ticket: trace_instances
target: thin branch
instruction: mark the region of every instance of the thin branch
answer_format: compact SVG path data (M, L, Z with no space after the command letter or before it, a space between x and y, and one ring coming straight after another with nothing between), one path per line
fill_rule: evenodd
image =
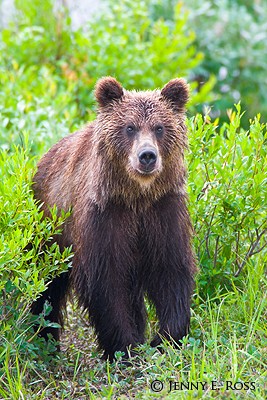
M254 251L251 255L254 255L260 253L263 249L263 248L267 246L267 241L265 241L263 245L258 249Z
M240 231L237 232L236 248L236 266L239 266L239 247L240 235Z
M219 246L219 242L220 236L218 235L217 234L215 248L214 259L213 266L215 270L216 267L217 259Z
M210 258L209 245L209 239L211 228L212 222L214 218L215 213L217 206L218 205L215 205L212 213L208 227L208 230L205 238L206 242L206 248L209 259Z
M238 269L234 276L237 277L240 273L244 267L250 257L255 254L259 252L259 248L258 250L255 250L259 243L262 236L266 233L267 233L267 228L260 233L259 235L258 230L259 229L256 229L256 233L257 239L252 243L251 244L242 263L240 264ZM262 249L266 246L264 246L260 248Z
M204 163L205 170L206 174L206 177L209 184L211 181L211 179L210 179L208 170L207 163ZM202 152L203 154L203 151Z

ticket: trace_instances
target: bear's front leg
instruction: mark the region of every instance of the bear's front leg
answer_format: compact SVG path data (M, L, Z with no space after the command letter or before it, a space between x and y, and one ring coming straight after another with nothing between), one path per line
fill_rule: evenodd
M125 287L125 282L122 277L121 282L115 282L115 280L109 278L106 280L104 279L95 284L89 304L88 310L90 319L95 329L100 347L104 350L104 358L113 361L115 352L119 351L124 353L124 358L134 354L133 348L144 341L144 332L139 331L135 322L133 311L133 306L128 292Z
M104 357L112 360L116 351L124 351L126 358L130 350L144 340L145 319L142 288L138 281L136 241L136 222L129 212L114 205L110 205L103 211L99 211L96 207L90 212L88 226L83 230L84 235L80 252L78 252L73 271L74 283L80 304L89 311L89 317L95 329L100 347L104 350Z
M195 262L191 247L191 226L189 216L186 207L185 199L169 195L159 201L147 214L143 220L143 270L145 286L149 299L154 303L159 321L159 333L154 339L150 345L155 346L160 344L163 337L179 345L179 341L188 334L190 321L190 309L191 297L194 285ZM148 223L153 220L153 224Z
M167 296L162 303L158 303L156 299L154 298L157 313L159 320L159 331L151 342L151 346L155 347L161 344L164 337L169 341L177 348L180 344L181 339L189 333L190 317L190 295L185 293L180 296L171 296L168 300ZM164 298L164 295L162 291L161 294ZM181 288L175 288L177 291Z
M149 297L155 305L157 314L159 321L159 332L151 342L151 347L156 347L162 342L162 338L165 338L170 341L176 346L178 346L181 339L188 334L190 322L190 304L193 282L191 281L192 277L184 272L179 275L173 275L165 270L165 274L159 274L153 284L148 286L147 292ZM157 281L159 286L155 289L155 285Z

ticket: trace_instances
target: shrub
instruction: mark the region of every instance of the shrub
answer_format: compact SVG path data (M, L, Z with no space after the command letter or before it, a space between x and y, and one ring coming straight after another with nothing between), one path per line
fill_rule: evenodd
M0 172L1 176L0 187L0 233L1 237L0 246L0 365L1 368L7 359L11 369L15 361L15 357L19 352L21 357L36 357L38 352L32 341L34 335L32 327L33 320L29 316L30 305L46 288L52 277L66 271L70 265L71 249L65 249L61 255L57 244L47 247L53 235L60 232L60 226L68 214L57 216L56 209L52 210L52 219L44 218L34 201L30 186L32 172L35 161L28 154L28 150L14 148L14 153L11 155L5 151L0 151ZM47 313L51 310L47 306L43 312ZM26 140L25 145L28 149L29 145ZM44 324L44 318L39 321Z
M201 272L199 280L202 294L214 294L218 289L231 286L231 281L238 278L243 269L250 265L263 273L264 266L267 262L267 223L266 219L267 211L267 128L265 124L260 123L260 116L256 117L251 123L248 131L241 128L241 116L240 105L236 105L236 112L229 112L229 123L225 123L218 129L218 120L212 122L208 114L204 117L198 115L189 121L189 126L191 135L190 142L189 169L189 190L191 210L194 223L196 252L200 263Z
M173 25L168 24L162 19L152 20L148 1L137 0L134 7L129 0L124 0L118 3L107 2L105 11L94 18L82 29L72 32L70 28L70 19L66 10L57 11L53 9L51 0L16 1L18 16L10 27L2 31L0 46L3 56L0 63L3 73L2 80L12 90L9 81L13 85L18 97L25 102L24 112L30 112L32 103L51 116L51 109L61 103L59 119L66 118L66 109L71 110L72 127L91 117L91 110L94 105L93 89L96 81L101 76L112 75L119 79L126 88L149 89L162 86L171 79L178 76L183 76L191 80L192 95L191 107L210 99L210 92L215 82L212 78L202 88L197 88L198 84L191 79L191 70L199 64L203 57L201 53L197 53L193 44L195 37L194 32L186 26L187 16L178 4L175 9ZM4 108L12 101L5 93L3 96ZM36 125L25 127L34 133ZM6 124L9 116L4 114ZM5 75L7 68L9 72L7 78ZM12 39L16 36L16 42Z
M0 147L11 151L13 144L23 145L22 132L30 132L32 144L30 151L34 154L42 153L50 147L55 141L76 128L77 114L77 106L71 97L71 93L65 94L65 92L57 87L56 77L48 67L44 66L39 68L36 66L19 66L14 59L11 68L0 64ZM78 123L81 124L81 118Z
M14 0L15 12L9 29L4 29L2 33L3 41L3 47L5 51L5 55L9 55L9 60L7 57L5 62L10 62L15 59L19 65L40 65L58 60L63 57L67 58L70 54L71 46L71 32L70 25L71 21L68 15L68 11L66 7L58 8L54 11L54 2L50 0ZM14 33L16 36L16 40L14 40Z
M97 77L108 75L116 76L127 89L152 89L162 86L171 79L178 76L191 77L190 71L198 65L202 59L202 53L197 53L193 45L195 37L193 30L186 28L187 15L181 12L181 7L178 3L174 10L174 22L171 26L162 19L152 20L149 6L150 2L138 0L133 8L131 0L124 0L116 4L110 1L107 5L107 10L88 23L86 33L76 32L76 41L80 48L85 46L87 50L82 53L80 59L78 52L73 63L76 70L78 62L79 69L95 82ZM212 78L196 92L197 82L191 82L192 93L191 106L206 101L215 82ZM88 100L88 90L83 86L84 95ZM83 64L79 66L81 58L84 58Z
M218 99L212 104L212 116L220 116L227 121L226 109L241 100L242 106L247 112L247 119L243 119L243 125L247 127L249 118L253 118L259 111L264 117L267 113L267 94L265 89L267 72L267 31L266 27L267 13L267 4L263 1L256 2L224 0L205 0L200 2L196 0L186 0L183 9L188 11L188 18L187 23L188 29L193 25L196 35L195 43L197 50L205 53L202 63L198 65L194 72L200 81L206 81L210 75L215 75L217 79L215 89Z

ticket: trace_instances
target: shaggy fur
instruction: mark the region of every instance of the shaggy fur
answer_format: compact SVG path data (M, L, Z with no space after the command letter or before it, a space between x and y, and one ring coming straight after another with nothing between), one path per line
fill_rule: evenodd
M45 214L49 215L49 206L57 205L58 209L72 209L72 213L65 225L59 243L61 247L73 245L74 252L73 267L70 274L63 274L50 284L49 288L33 306L33 313L41 312L45 299L49 299L53 307L52 321L61 322L61 311L70 282L78 297L80 305L87 310L105 357L113 358L115 351L127 352L127 348L143 342L146 319L144 294L154 303L159 321L159 331L151 345L158 346L163 336L177 343L188 332L190 319L190 300L194 284L195 263L191 248L191 225L186 203L184 153L187 144L186 129L184 121L184 107L188 99L188 89L184 79L173 79L161 90L138 92L124 90L114 78L106 77L97 82L95 93L99 107L97 119L82 130L61 140L46 153L39 163L33 186L36 198L42 202ZM156 162L150 166L140 162L140 151L154 151ZM54 328L49 330L58 339L58 330ZM46 330L41 333L46 337Z

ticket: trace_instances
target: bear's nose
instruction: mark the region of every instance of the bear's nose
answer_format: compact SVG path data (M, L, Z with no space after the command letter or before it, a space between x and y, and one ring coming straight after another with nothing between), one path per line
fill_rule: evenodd
M157 153L152 149L145 149L141 151L138 156L139 157L139 161L142 165L147 166L151 166L155 164L157 159Z

